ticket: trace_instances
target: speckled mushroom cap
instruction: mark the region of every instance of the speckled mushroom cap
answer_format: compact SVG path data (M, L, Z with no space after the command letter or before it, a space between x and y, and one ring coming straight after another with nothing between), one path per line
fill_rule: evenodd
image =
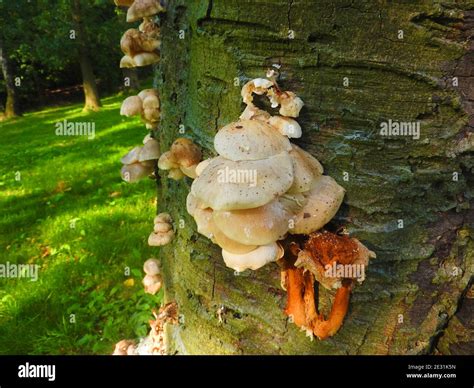
M191 187L192 194L205 205L215 210L226 210L249 209L265 205L273 199L285 193L293 183L293 167L291 158L287 152L283 152L277 155L261 160L254 160L232 161L221 156L212 159L210 163L194 181ZM237 174L242 171L242 177L250 177L253 173L255 182L248 179L232 180L230 174Z
M294 181L287 193L299 193L308 191L317 177L321 176L323 172L323 168L317 159L296 145L292 144L292 150L289 152L292 159L294 172Z
M214 146L219 155L234 161L253 160L265 159L283 152L287 152L291 150L291 145L287 137L283 136L271 126L259 120L241 120L227 125L218 131L214 139Z
M275 199L267 204L257 208L240 210L222 211L214 211L213 215L213 219L218 228L228 237L244 244L265 245L282 238L287 232L289 228L289 220L292 214L288 211L283 202L278 199Z
M294 218L294 227L289 229L289 233L294 234L308 234L321 228L332 219L338 210L342 202L345 191L334 179L328 176L322 175L315 179L310 191L303 193L307 200L306 204Z

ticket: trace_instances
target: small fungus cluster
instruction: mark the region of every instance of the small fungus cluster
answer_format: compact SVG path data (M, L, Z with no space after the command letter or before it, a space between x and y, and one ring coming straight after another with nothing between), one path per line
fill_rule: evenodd
M174 233L171 216L167 213L159 213L154 219L154 230L150 235L148 239L148 244L151 246L162 246L168 244L174 238Z
M153 258L146 260L143 267L145 274L145 276L142 282L143 283L145 292L154 295L161 289L163 280L162 279L159 261Z
M159 50L160 46L160 28L153 20L154 15L165 11L159 0L137 0L133 1L119 0L115 0L115 4L119 6L128 7L127 16L127 22L134 22L143 19L138 29L128 29L121 38L120 46L124 54L120 62L120 68L140 67L150 65L159 62L160 58Z
M190 140L186 138L178 138L173 143L169 151L162 154L158 162L159 169L168 170L168 177L177 180L181 179L187 176L194 179L196 176L196 168L202 157L200 148Z

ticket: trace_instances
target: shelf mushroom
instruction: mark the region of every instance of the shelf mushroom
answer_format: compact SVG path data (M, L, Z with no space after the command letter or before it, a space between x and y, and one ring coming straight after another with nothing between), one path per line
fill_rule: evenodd
M151 137L147 137L142 147L136 146L120 159L123 164L121 171L122 179L127 182L132 183L150 175L154 172L156 161L160 156L159 144L158 141Z
M153 295L157 293L161 289L163 280L161 275L160 264L158 260L152 258L147 260L144 264L143 268L146 275L143 280L143 284L144 286L145 292Z
M155 129L159 123L160 115L160 101L158 91L155 89L145 89L135 96L128 96L122 103L120 111L120 114L127 117L139 115L148 129Z
M120 64L120 68L140 67L149 65L158 62L160 58L159 54L160 40L150 36L143 32L137 29L128 29L123 35L120 42L121 49L125 55L121 59Z
M153 232L149 235L148 242L149 246L162 246L167 244L173 240L174 236L174 232L172 224L172 220L171 216L167 213L160 213L155 217L154 222L154 228Z
M169 170L168 177L177 180L182 179L185 175L194 179L196 176L196 168L201 159L202 156L200 148L190 140L186 138L178 138L173 143L169 151L162 154L158 162L158 168L162 170Z
M127 12L127 22L134 22L140 19L153 16L159 13L167 11L163 5L162 5L160 0L134 0Z

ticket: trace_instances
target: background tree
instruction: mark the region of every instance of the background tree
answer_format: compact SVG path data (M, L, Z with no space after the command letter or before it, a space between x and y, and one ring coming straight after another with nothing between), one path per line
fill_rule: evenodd
M203 146L206 156L213 155L212 140L217 129L237 119L242 109L240 88L248 78L261 77L272 63L281 63L283 89L295 91L306 102L299 120L305 133L297 143L321 161L327 173L348 190L336 221L378 254L367 270L367 280L353 292L349 313L340 332L328 341L311 341L284 317L285 293L280 287L280 273L276 264L237 276L223 264L219 249L198 233L184 206L191 182L162 179L159 191L159 211L169 211L175 221L185 220L185 228L178 228L175 240L160 253L163 262L167 301L177 301L183 323L166 328L170 353L242 354L366 354L473 353L474 307L472 280L474 257L472 200L473 196L473 75L473 11L469 1L435 3L430 1L387 2L336 0L318 1L171 1L162 26L161 91L163 119L158 134L165 150L179 134L180 123L185 126L187 135ZM385 138L379 135L381 121L421 121L420 140L405 137ZM325 311L332 295L322 289L320 296Z
M42 0L32 1L23 0L12 2L0 2L4 51L8 53L8 59L13 71L21 80L21 86L16 88L19 105L27 107L58 102L54 95L58 94L65 98L74 98L75 86L82 83L86 108L96 109L99 104L98 93L99 88L104 93L110 93L123 85L122 76L116 70L121 54L117 39L127 27L124 18L123 12L113 6L106 0L90 0L76 1L58 0L50 1ZM56 89L59 93L51 93Z

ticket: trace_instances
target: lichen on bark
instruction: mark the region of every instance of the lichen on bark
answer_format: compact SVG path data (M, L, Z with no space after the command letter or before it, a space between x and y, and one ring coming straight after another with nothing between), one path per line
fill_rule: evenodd
M304 134L296 143L319 159L329 174L348 191L336 220L378 255L367 270L367 280L355 289L344 325L337 335L325 341L311 341L284 316L285 294L280 287L279 269L275 264L237 276L224 265L218 248L197 233L193 218L186 213L185 200L191 183L188 179L176 182L162 177L158 185L158 210L170 212L178 229L174 242L157 253L162 258L167 300L177 300L182 318L179 325L166 327L170 354L367 354L474 353L472 313L473 237L472 230L473 166L472 41L472 14L468 1L436 3L429 1L379 3L371 1L245 1L229 0L191 1L173 0L162 20L162 59L157 76L162 103L162 122L158 134L163 150L167 150L175 138L185 135L202 146L205 157L213 155L212 139L218 128L237 119L243 107L239 89L248 78L261 77L272 63L280 63L282 87L298 93L306 103L299 120ZM421 139L380 137L379 124L385 120L421 121ZM331 292L321 292L323 310L331 305ZM460 85L453 86L455 76Z

